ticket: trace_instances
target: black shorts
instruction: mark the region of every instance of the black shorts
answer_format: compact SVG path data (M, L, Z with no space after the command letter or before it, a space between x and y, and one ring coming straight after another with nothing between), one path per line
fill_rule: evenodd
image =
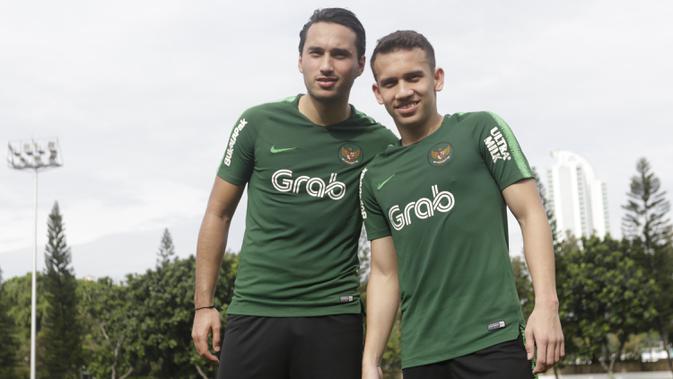
M522 338L520 335L518 339L497 344L471 354L440 362L427 365L412 367L403 370L404 379L469 379L473 378L494 379L529 379L533 378L531 362L527 360L527 356Z
M217 377L219 379L360 379L363 342L363 325L362 314L347 314L313 317L267 317L228 315L224 334Z

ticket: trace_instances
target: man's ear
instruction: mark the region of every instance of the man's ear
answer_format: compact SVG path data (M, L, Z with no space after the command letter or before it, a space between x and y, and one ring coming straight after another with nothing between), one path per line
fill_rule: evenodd
M442 90L444 86L444 79L445 75L443 69L438 67L435 71L434 76L434 82L435 80L434 88L437 93L438 92Z
M376 98L378 103L380 104L384 104L383 102L383 98L380 92L380 89L377 83L375 83L372 85L372 89Z

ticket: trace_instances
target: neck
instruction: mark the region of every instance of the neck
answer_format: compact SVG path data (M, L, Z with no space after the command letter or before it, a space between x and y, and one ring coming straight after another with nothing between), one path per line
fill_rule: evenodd
M419 125L407 126L402 127L398 126L398 130L400 133L402 146L405 146L419 142L437 130L441 125L443 121L443 116L437 113L435 113L430 117Z
M298 110L312 122L321 126L325 126L335 124L345 120L350 116L351 111L347 97L343 99L336 99L329 101L321 101L309 95L303 95L299 100Z

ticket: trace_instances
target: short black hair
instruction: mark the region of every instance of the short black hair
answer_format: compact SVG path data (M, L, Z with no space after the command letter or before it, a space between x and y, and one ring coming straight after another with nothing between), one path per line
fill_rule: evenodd
M299 54L301 55L303 50L308 30L313 24L320 22L334 23L342 25L352 30L356 35L356 47L358 58L365 56L366 39L364 27L352 11L342 8L324 8L322 9L316 9L313 13L308 22L304 25L299 34L300 38L299 47Z
M425 36L413 30L399 30L385 36L378 40L370 61L371 68L375 78L374 65L377 55L389 53L399 50L411 50L415 48L421 48L426 54L431 70L435 71L435 54L432 46Z

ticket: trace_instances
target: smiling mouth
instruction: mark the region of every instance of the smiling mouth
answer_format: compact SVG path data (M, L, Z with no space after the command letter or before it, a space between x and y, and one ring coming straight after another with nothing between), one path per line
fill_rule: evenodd
M413 108L417 105L418 105L420 101L416 100L418 101L413 101L402 103L404 104L399 104L395 106L395 109L404 110L408 110Z

